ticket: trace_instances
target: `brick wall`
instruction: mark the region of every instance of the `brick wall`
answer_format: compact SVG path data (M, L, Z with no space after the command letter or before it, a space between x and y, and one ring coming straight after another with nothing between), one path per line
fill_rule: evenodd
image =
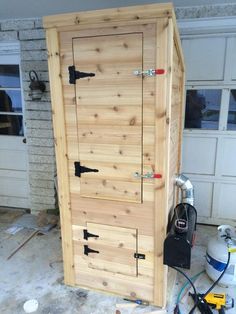
M36 212L45 209L53 209L57 206L56 201L56 197L54 183L54 177L56 172L53 135L49 84L45 33L42 27L42 23L41 19L28 19L26 20L8 20L0 21L0 41L20 41L21 53L21 67L23 83L23 91L25 103L25 112L26 134L28 151L29 169L30 199L32 212ZM44 81L46 85L46 91L40 101L32 101L29 95L29 83L30 85L29 74L29 70L36 70L40 80Z
M222 2L222 4L215 4L209 5L209 4L191 7L190 5L187 7L176 7L175 10L176 15L177 19L191 19L202 18L215 17L219 17L236 16L236 4L232 3L226 4Z

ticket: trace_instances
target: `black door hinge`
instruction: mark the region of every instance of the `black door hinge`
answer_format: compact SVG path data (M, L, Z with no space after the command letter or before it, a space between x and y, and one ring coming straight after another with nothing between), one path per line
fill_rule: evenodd
M91 253L95 253L99 254L99 251L94 250L89 248L88 245L84 245L84 255L85 255L89 256L87 255Z
M68 67L69 73L69 83L71 84L75 84L77 79L79 79L89 77L94 77L95 75L95 73L88 73L77 71L75 70L75 66L70 66Z
M100 236L89 233L85 228L83 231L85 241L86 239L87 241L89 237L92 237L97 238Z
M98 169L94 169L88 168L84 166L82 166L81 167L80 162L74 162L75 170L75 176L76 176L80 177L81 175L81 173L90 172L99 172L99 170Z
M134 256L134 258L139 259L145 259L145 254L135 253Z

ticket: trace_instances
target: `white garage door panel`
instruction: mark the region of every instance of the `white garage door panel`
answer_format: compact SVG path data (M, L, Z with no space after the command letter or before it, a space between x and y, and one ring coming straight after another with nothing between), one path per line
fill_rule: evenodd
M230 56L231 58L230 62L231 70L230 68L231 72L231 78L232 80L236 80L236 66L235 59L236 43L236 38L230 38L229 46L231 50Z
M25 151L20 151L4 150L0 150L0 169L6 169L17 170L26 171L27 169L27 162L26 155Z
M5 177L7 178L2 178L0 182L0 196L10 196L12 195L12 191L14 191L14 196L17 197L25 197L25 192L28 189L27 182L26 180L16 179L15 179L13 183L12 178L9 178Z
M188 137L188 136L184 138L183 145L183 160L182 164L183 172L191 174L201 174L214 175L215 169L215 159L217 144L217 138L192 137Z
M195 206L197 210L199 216L206 217L210 217L211 215L211 211L213 195L213 183L207 182L202 182L194 181L192 178L191 181L193 183L194 187L195 203L194 207Z
M5 169L0 169L0 178L4 178L4 177L16 179L24 179L22 180L26 181L28 180L28 176L27 172L22 171L18 171Z
M223 80L224 72L225 57L226 39L224 38L200 38L196 39L185 39L182 41L187 71L187 80L192 81L196 81Z
M1 196L0 194L1 206L6 207L10 207L23 208L28 209L30 207L28 198L24 198L16 197L13 198L12 196Z
M236 219L236 185L230 184L224 183L226 184L221 184L220 189L219 202L219 206L220 210L218 214L219 219L220 218L227 219Z
M223 155L221 159L222 164L221 169L223 177L224 176L228 176L233 177L231 176L236 176L236 157L235 153L236 145L236 139L224 138L223 141Z

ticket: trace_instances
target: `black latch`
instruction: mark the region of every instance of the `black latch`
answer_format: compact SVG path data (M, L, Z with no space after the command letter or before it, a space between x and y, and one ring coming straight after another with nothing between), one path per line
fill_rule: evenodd
M134 258L139 259L145 259L145 254L135 253L134 256Z
M88 254L92 253L96 253L99 254L99 251L94 250L89 248L88 245L84 245L84 254L88 256Z
M71 84L75 84L77 79L79 79L89 77L94 77L95 75L95 73L88 73L77 71L75 70L75 66L70 66L68 67L69 73L69 83Z
M85 241L86 239L87 241L89 237L92 237L97 238L100 236L89 233L85 228L83 231Z
M80 162L74 162L75 170L75 176L76 176L80 177L81 175L81 173L90 172L99 172L99 170L97 169L93 169L85 167L80 165Z

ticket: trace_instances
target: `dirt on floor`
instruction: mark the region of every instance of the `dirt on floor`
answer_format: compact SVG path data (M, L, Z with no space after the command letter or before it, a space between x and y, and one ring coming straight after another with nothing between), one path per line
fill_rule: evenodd
M0 314L24 314L23 306L26 301L30 299L37 299L39 306L36 314L115 314L117 309L116 304L126 302L120 298L82 289L65 286L63 282L63 268L61 246L60 229L57 227L43 235L36 235L24 246L8 260L7 259L14 249L27 239L32 232L32 229L22 229L13 236L5 232L14 222L18 218L26 212L23 211L1 209L0 212L0 308ZM146 313L158 308L140 306L135 309L133 308L120 310L121 314L142 313Z
M24 214L26 212L23 210L17 209L13 209L9 210L8 208L0 207L0 223L11 223L17 218Z
M122 304L127 303L121 298L78 288L74 288L64 285L63 280L63 265L62 260L60 230L59 227L51 229L48 233L40 235L36 235L24 246L9 259L7 259L14 250L32 234L33 230L25 228L22 229L14 235L5 232L21 216L26 213L21 210L8 210L0 207L0 314L24 314L23 304L29 299L37 299L39 306L35 314L113 314L117 313L126 314L142 314L151 312L158 309L154 307L117 308L117 304ZM209 238L216 235L217 228L208 226L197 226L197 234L196 243L192 251L192 257L191 270L186 272L190 277L204 270L206 247ZM177 296L186 280L182 276L178 275L176 284L174 284L174 291L168 295L168 313L172 314L174 309ZM194 303L188 296L189 287L187 287L184 292L180 302L181 314L188 314ZM202 293L206 291L212 283L204 272L197 280L196 284L199 292ZM224 288L217 286L213 292L225 292L234 298L235 292L235 288ZM227 314L236 314L235 308L227 311Z

